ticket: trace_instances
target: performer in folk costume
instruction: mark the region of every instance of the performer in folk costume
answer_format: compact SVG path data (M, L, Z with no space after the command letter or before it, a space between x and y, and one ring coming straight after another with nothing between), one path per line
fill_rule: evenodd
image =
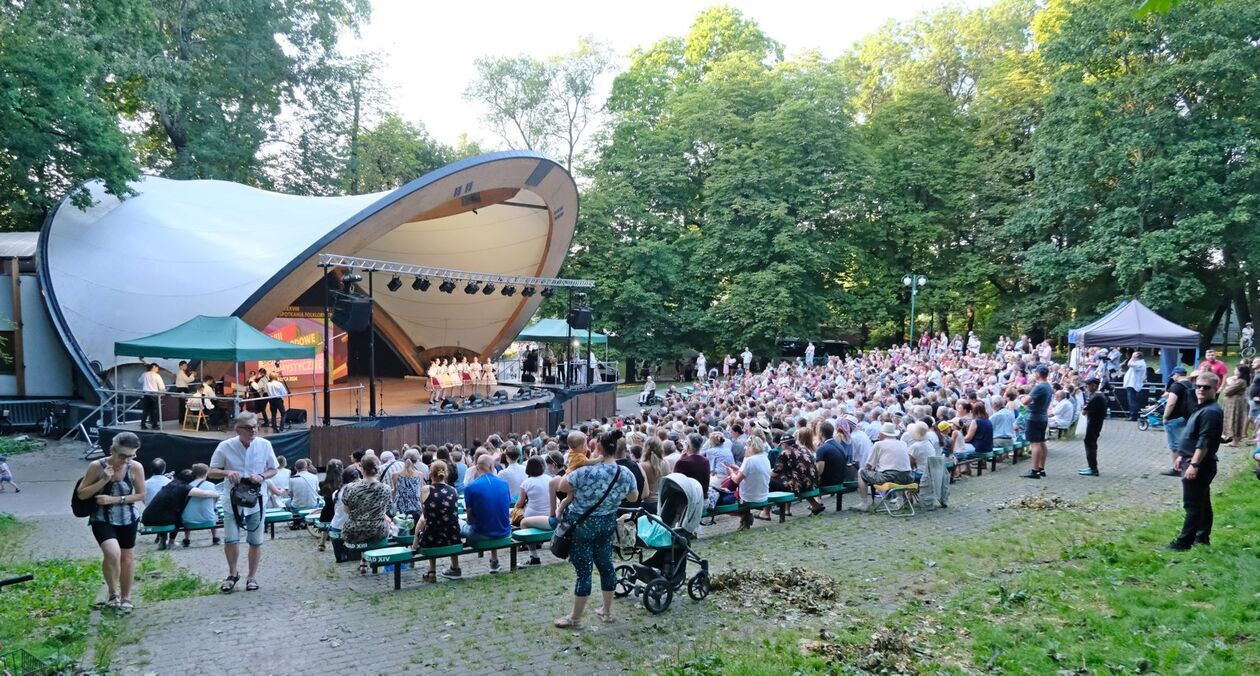
M482 372L483 381L486 387L487 396L489 396L497 384L496 369L495 364L489 360L483 365Z
M474 356L472 363L468 365L469 380L474 394L479 394L482 383L482 366L478 356Z
M460 396L464 398L468 396L471 383L471 375L468 362L466 356L461 356L456 367L456 371L458 375L460 384Z

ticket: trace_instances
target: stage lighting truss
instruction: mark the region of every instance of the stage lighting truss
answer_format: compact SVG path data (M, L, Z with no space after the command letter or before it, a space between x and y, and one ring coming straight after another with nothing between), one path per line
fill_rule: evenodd
M512 296L519 288L521 297L528 298L538 294L545 298L552 298L557 288L578 289L593 289L595 285L591 280L532 277L493 274L409 264L357 257L332 254L319 254L319 266L331 268L347 268L352 271L342 277L343 282L348 286L363 279L362 273L378 272L393 275L387 286L391 291L397 291L402 285L401 277L415 276L411 286L414 290L427 291L431 284L430 278L441 280L437 289L444 293L453 293L460 281L465 283L465 292L471 296L479 291L488 296L498 289L503 296Z

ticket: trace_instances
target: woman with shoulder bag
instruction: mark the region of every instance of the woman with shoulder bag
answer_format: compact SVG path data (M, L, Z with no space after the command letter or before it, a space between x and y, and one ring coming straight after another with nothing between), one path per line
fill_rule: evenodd
M621 430L613 430L600 436L592 457L583 467L560 477L558 490L567 495L557 508L557 518L572 530L572 544L569 557L576 571L576 580L572 613L554 621L556 628L579 629L581 617L592 589L592 565L599 570L604 605L595 612L604 622L610 622L616 579L612 557L612 549L616 528L617 507L625 500L636 501L638 497L634 476L616 463L617 442L623 437Z
M89 524L102 553L102 571L109 593L107 607L129 613L134 607L130 597L134 575L134 550L139 518L134 504L145 501L145 475L142 465L134 459L141 444L136 434L122 431L113 438L110 448L110 456L89 465L76 490L76 497L81 501L94 500L96 505L89 517Z

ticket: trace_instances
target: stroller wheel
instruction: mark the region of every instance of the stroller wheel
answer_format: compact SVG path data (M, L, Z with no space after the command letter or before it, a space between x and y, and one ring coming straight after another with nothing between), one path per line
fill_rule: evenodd
M672 602L673 591L666 580L658 578L648 583L643 592L643 606L653 614L659 614L667 610Z
M629 595L634 591L636 582L635 571L632 566L626 564L622 564L615 567L617 583L613 594L617 598L623 598Z
M1147 417L1144 416L1138 420L1138 430L1145 431L1149 429L1150 425L1149 421Z
M707 571L701 570L694 575L689 581L687 586L689 595L693 600L700 601L708 596L710 589L710 583Z

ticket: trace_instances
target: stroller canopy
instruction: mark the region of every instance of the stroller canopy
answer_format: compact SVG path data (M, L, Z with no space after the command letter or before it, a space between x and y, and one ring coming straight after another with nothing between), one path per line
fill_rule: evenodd
M695 533L701 519L705 502L705 495L699 483L693 479L680 473L671 473L661 478L659 486L659 512L660 519L672 528L684 530L688 533Z

